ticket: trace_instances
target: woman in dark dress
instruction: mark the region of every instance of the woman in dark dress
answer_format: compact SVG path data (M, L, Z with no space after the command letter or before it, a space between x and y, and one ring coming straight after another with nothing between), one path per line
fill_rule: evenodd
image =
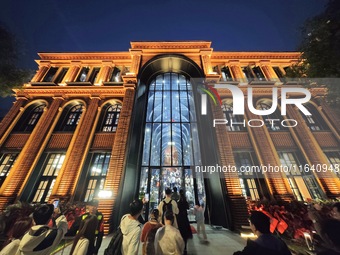
M193 238L192 233L190 225L188 218L187 210L189 209L189 205L187 201L183 190L180 190L180 198L177 203L179 211L177 218L178 228L185 243L185 247L184 254L187 254L187 240Z

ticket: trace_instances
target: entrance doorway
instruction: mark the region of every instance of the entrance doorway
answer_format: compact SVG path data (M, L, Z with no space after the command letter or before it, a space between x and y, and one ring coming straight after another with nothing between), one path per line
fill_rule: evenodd
M192 86L189 79L183 75L176 73L165 73L156 76L149 86L145 123L141 169L139 192L140 198L147 197L149 201L145 214L146 220L151 209L157 208L159 203L165 196L165 189L176 187L178 191L183 190L190 207L188 213L190 216L190 220L193 220L193 207L198 202L205 202L205 194L203 178L200 174L195 173L195 166L201 165L201 158L197 126L197 121Z

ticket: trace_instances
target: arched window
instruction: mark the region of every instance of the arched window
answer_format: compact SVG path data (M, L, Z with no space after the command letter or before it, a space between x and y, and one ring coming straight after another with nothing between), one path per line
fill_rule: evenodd
M33 105L27 108L22 116L16 126L15 126L13 131L22 132L31 132L34 128L35 127L44 111L44 108L47 106L44 104L40 104L38 105Z
M140 186L140 194L150 193L150 208L155 208L164 196L164 191L167 187L172 188L183 189L186 195L188 201L191 206L195 205L196 199L200 200L204 199L205 195L203 178L199 174L194 172L194 167L201 165L201 160L198 135L196 113L194 103L192 87L190 80L183 75L175 73L165 73L157 76L149 85L145 123L143 153L141 158L142 164ZM192 177L196 174L195 179Z
M106 132L115 132L117 128L118 123L121 109L122 108L121 104L116 104L112 105L107 105L104 109L104 111L101 118L99 129L99 131Z
M75 105L66 107L63 111L63 113L55 129L55 131L74 131L76 128L80 120L82 113L83 109L83 105L82 104L79 104Z
M318 131L325 130L329 130L329 128L318 111L313 104L306 104L304 105L312 115L305 115L302 113L301 113L311 131Z
M281 122L283 119L278 110L277 108L272 114L268 115L262 115L263 120L269 131L278 131L287 130L287 128L281 125ZM271 108L272 104L270 100L260 100L257 104L257 109L262 110L268 110Z
M242 131L246 130L244 117L239 115L233 115L233 103L232 99L227 99L223 100L222 106L221 106L224 113L225 117L228 122L226 125L227 125L227 130L230 131Z

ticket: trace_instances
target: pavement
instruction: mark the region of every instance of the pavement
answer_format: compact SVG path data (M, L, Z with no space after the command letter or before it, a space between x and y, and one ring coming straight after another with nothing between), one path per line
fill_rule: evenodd
M242 250L246 243L246 239L240 237L240 235L226 229L217 229L206 224L206 230L208 242L204 242L195 234L193 235L193 239L189 239L187 247L188 255L232 255L235 251ZM111 240L110 235L104 237L100 250L98 255L103 255L106 248ZM64 249L63 249L54 255L69 255L71 245L65 245ZM141 248L142 248L142 244L140 244L139 250L139 255L143 254L142 253ZM197 224L191 224L195 229Z

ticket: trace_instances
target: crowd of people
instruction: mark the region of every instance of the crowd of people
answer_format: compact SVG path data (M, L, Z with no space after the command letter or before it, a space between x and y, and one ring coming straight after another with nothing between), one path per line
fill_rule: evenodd
M65 236L69 236L73 241L69 255L97 255L101 245L104 232L103 214L98 211L98 200L93 200L86 204L86 212L75 218L70 226L65 216L61 212L60 207L49 204L38 205L29 215L16 215L15 220L10 220L11 227L7 229L6 239L3 243L0 255L47 255L54 251ZM138 255L140 243L142 243L142 255L187 254L187 241L192 238L192 230L187 213L189 206L184 192L166 188L164 199L159 203L158 207L151 210L149 220L145 222L140 222L140 217L143 211L145 201L137 199L130 204L130 211L122 217L119 226L122 236L120 251L122 255ZM334 204L328 218L321 213L323 208L320 204L312 204L309 208L308 214L315 227L316 233L313 239L316 245L315 254L320 255L340 255L340 202ZM271 233L271 218L261 211L251 211L249 219L250 228L257 237L256 239L249 239L244 249L234 253L234 255L261 254L290 255L291 253L284 241ZM205 206L202 202L195 205L194 209L197 225L197 234L201 240L207 241L207 236L205 231L204 216ZM0 225L4 230L6 224L0 219Z

